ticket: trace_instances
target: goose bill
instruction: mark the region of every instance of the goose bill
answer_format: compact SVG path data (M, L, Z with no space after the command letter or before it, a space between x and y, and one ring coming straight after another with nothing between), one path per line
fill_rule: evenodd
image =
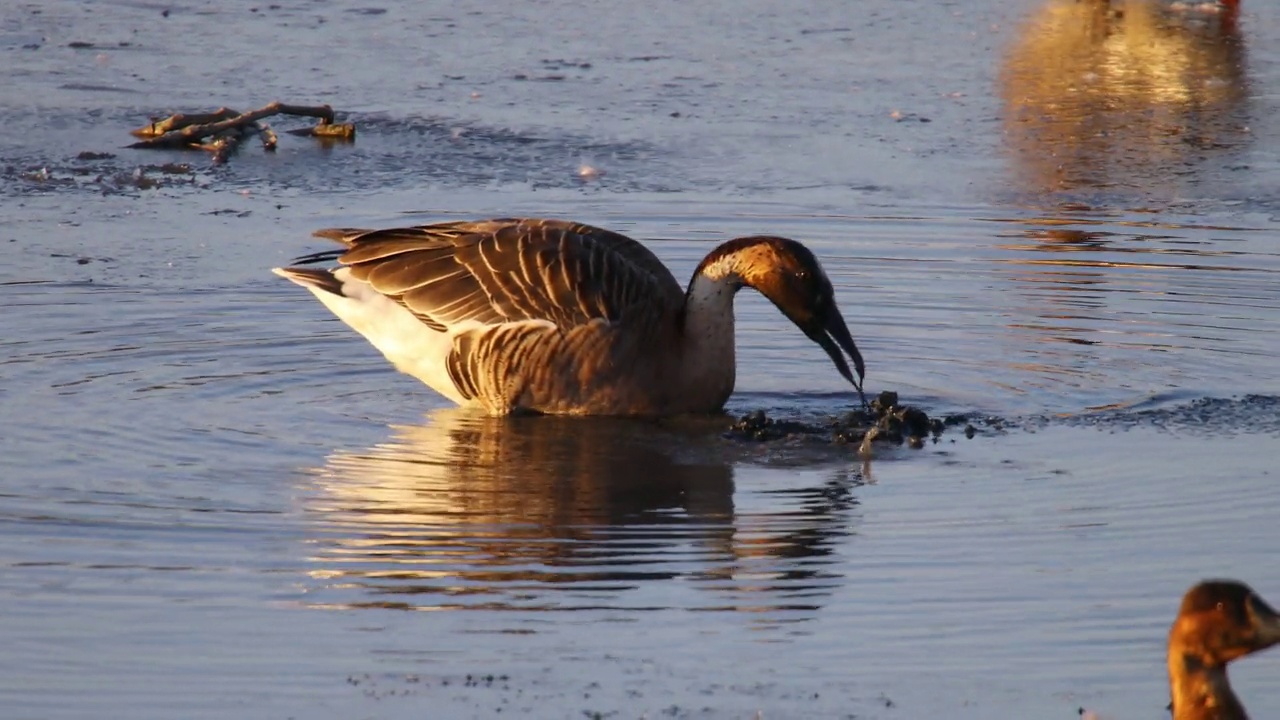
M865 375L864 361L851 335L843 318L833 307L828 314L825 323L806 334L823 348L836 366L841 375L849 381L857 390L864 406L867 405L861 382ZM855 379L845 359L845 353L853 360L857 375Z
M1271 646L1280 643L1280 615L1264 601L1255 595L1249 598L1247 604L1249 614L1253 622L1258 646L1262 648Z

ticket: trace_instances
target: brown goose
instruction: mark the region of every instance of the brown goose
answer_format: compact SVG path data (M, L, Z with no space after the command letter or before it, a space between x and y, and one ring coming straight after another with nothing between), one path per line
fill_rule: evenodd
M1170 679L1173 720L1248 720L1243 706L1230 687L1227 674L1228 663L1242 656L1265 649L1280 642L1280 616L1244 583L1231 580L1208 580L1195 585L1184 596L1179 613L1170 630L1168 650L1168 668Z
M315 234L341 242L346 248L298 258L299 265L337 261L339 268L278 267L273 271L309 289L337 316L368 339L394 366L459 404L480 406L496 415L520 410L554 414L660 415L717 411L728 400L735 382L733 297L745 285L760 291L824 351L862 396L863 360L836 305L832 286L813 253L797 241L773 236L741 237L718 246L697 266L686 292L662 263L643 245L623 235L579 223L542 219L498 219L375 230L328 229ZM856 380L841 350L853 360Z

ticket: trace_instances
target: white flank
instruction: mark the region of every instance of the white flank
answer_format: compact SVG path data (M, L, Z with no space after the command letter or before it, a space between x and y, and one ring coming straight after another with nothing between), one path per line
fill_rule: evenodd
M475 322L466 322L441 333L432 329L395 301L377 292L367 283L351 279L350 268L335 270L334 275L342 284L341 296L295 281L312 292L334 315L361 334L374 346L400 371L418 379L437 392L461 406L470 403L458 391L448 373L446 360L453 347L453 335L484 326ZM277 274L290 277L279 269L274 269Z

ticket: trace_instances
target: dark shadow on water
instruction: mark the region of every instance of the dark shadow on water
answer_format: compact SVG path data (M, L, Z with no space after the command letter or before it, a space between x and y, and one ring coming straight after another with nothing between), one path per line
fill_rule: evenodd
M1138 429L1151 429L1198 437L1271 436L1280 435L1280 396L1252 394L1228 398L1204 397L1189 399L1182 393L1170 393L1125 405L1097 408L1090 412L1065 416L1032 418L1024 426L1031 428L1052 424L1098 428L1114 432Z
M978 437L990 439L1016 432L1034 432L1051 427L1089 428L1110 433L1138 430L1151 430L1198 438L1253 436L1280 436L1280 396L1263 394L1246 394L1229 397L1203 397L1191 391L1176 390L1115 403L1087 408L1078 412L1039 414L1020 416L975 416L968 418L978 429Z
M1237 160L1252 142L1245 41L1232 9L1210 12L1158 1L1048 0L1029 18L1003 59L999 81L1007 143L1014 157L1018 187L1043 193L1064 193L1087 201L1091 195L1153 201L1182 197L1190 188L1203 185L1228 190L1242 182Z
M837 472L828 481L796 481L790 472L753 467L753 472L777 472L778 482L754 492L734 487L742 450L720 438L726 418L661 422L543 417L493 418L453 409L436 411L421 425L395 427L389 440L361 452L335 451L315 474L308 510L315 528L309 576L317 586L307 595L313 606L347 608L565 610L743 610L786 613L789 622L817 612L838 582L831 553L850 529L859 475ZM653 582L686 581L656 593L645 591Z

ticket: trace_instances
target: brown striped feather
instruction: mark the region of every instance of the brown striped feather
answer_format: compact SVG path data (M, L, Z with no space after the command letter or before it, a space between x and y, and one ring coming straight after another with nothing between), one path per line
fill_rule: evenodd
M620 234L578 223L552 220L505 219L476 222L456 222L381 230L332 229L315 233L348 246L337 260L350 268L351 276L401 304L432 329L442 332L470 321L480 326L455 336L446 371L464 398L479 399L493 411L506 413L517 406L564 411L589 398L578 397L589 387L594 395L610 381L629 386L626 375L635 375L636 358L651 354L660 318L678 315L684 292L669 270L645 246Z
M528 320L546 320L564 328L597 318L620 319L625 310L649 299L677 302L683 291L666 267L644 245L619 234L579 223L549 220L499 220L476 222L459 222L347 234L345 230L323 231L317 234L338 239L350 247L338 260L351 267L353 277L369 282L378 292L396 299L426 323L439 328L468 321L490 324Z

